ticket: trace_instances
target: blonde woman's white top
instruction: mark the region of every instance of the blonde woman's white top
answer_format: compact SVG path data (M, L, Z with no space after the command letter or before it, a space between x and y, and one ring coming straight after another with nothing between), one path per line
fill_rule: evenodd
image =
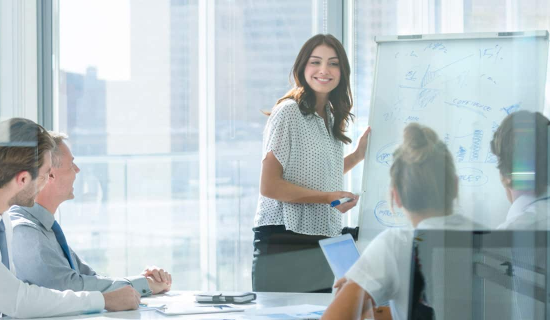
M345 277L354 281L366 291L373 299L377 305L389 301L392 316L393 320L403 320L407 319L413 239L414 229L410 228L389 228L378 235L366 248L357 262L350 268ZM482 230L486 228L461 215L456 214L448 216L432 217L423 220L417 225L417 229L462 230Z
M303 115L300 110L296 101L290 99L282 102L274 108L265 127L263 139L263 160L269 152L272 152L283 168L283 179L293 184L306 188L325 192L340 191L343 187L343 172L344 168L343 143L332 135L332 127L334 120L330 111L330 105L326 105L326 113L328 117L329 129L325 124L324 119L317 114ZM327 204L313 203L295 203L283 202L260 195L254 222L254 226L277 225L284 225L286 229L297 233L311 235L338 236L341 232L341 213Z

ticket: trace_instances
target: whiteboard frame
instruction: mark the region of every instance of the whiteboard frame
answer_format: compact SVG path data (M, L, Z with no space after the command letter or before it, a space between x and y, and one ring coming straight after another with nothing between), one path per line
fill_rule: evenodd
M508 38L542 37L547 40L549 39L549 32L546 30L537 30L533 31L505 32L464 33L455 33L404 35L380 36L375 36L374 40L377 44L375 70L373 76L375 80L378 75L379 70L378 70L380 54L380 44L388 42L430 41L437 40L450 40L485 39ZM370 126L373 112L373 108L372 108L376 86L376 82L374 80L371 93L368 122ZM366 187L366 180L367 182L369 173L365 167L363 174L361 189L362 193L367 192ZM363 224L363 204L361 200L359 208L358 226L361 227ZM370 137L364 161L370 157L371 150ZM549 140L550 138L550 128L549 130ZM359 234L362 232L359 229Z
M507 38L536 37L543 37L548 39L550 33L546 30L537 30L535 31L507 32L497 32L475 33L458 33L436 34L401 35L387 36L377 36L373 39L376 43L380 43L398 41L422 41L445 40L475 39L484 39Z
M366 181L368 181L368 177L369 173L366 169L366 162L368 158L370 158L371 149L370 136L369 136L366 153L363 161L366 161L363 165L364 169L363 170L363 177L361 183L361 194L367 193L366 185ZM369 114L368 121L369 127L371 122L373 110L372 105L373 103L375 90L376 86L376 82L373 81L373 84L371 90L371 96L369 108ZM360 201L358 223L359 230L358 233L358 237L361 232L360 228L363 224L363 204L361 196ZM380 55L379 53L380 49L380 45L377 45L376 52L376 61L374 73L374 79L376 79L378 72L378 68ZM361 253L363 248L360 247ZM374 40L376 43L376 36Z

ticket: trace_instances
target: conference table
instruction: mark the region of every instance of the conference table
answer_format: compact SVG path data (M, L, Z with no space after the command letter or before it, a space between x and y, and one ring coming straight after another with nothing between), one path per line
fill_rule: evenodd
M154 310L143 308L139 310L119 312L106 312L76 316L45 318L39 319L102 319L106 320L119 319L254 319L257 313L268 308L304 305L328 306L334 297L329 293L275 293L263 292L257 294L257 298L253 303L234 305L245 309L244 312L209 314L166 316ZM195 300L193 295L199 291L174 291L165 294L142 298L142 303L147 303L148 305L171 304L182 304L193 306Z

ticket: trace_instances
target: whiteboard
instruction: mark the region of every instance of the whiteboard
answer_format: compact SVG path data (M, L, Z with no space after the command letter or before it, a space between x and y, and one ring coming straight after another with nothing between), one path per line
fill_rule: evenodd
M402 212L395 207L392 214L389 204L390 167L392 163L392 153L401 142L403 129L409 122L416 122L431 127L447 145L453 156L459 179L459 198L456 202L455 211L489 227L494 227L503 222L510 205L501 184L495 156L490 151L490 142L495 131L505 116L517 110L543 111L548 49L548 31L532 32L422 35L407 36L377 37L377 57L369 120L372 131L364 163L363 188L364 193L361 197L359 222L360 230L359 243L361 247L385 228L401 227L409 223Z

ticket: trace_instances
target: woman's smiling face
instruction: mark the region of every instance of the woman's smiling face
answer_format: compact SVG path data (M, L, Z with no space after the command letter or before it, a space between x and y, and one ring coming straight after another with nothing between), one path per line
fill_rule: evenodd
M304 71L304 76L307 83L316 94L318 97L320 95L326 97L331 91L337 87L340 81L340 77L341 71L338 56L333 48L324 44L321 44L312 51Z

